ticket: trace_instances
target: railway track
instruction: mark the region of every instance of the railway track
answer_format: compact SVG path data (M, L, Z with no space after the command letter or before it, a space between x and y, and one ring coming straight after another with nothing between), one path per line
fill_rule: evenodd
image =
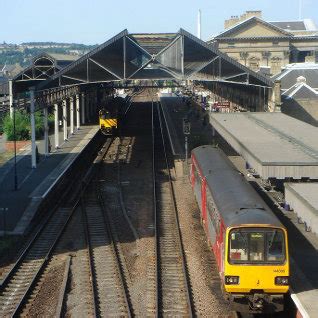
M165 138L161 118L159 103L153 104L153 126L154 146L153 150L154 178L154 197L156 237L157 269L157 287L158 315L163 316L175 316L192 317L192 306L190 297L189 284L187 277L183 248L180 233L176 206L171 179L167 154L165 143Z
M120 265L119 253L114 243L114 240L110 226L109 219L103 203L103 199L97 188L88 194L85 200L85 215L88 237L88 243L92 273L95 309L95 316L99 316L103 317L110 316L121 316L130 317L131 313L123 275Z
M66 207L58 209L46 224L35 237L15 264L3 281L1 286L0 299L0 317L11 317L19 314L23 307L35 284L37 279L40 275L45 267L51 255L54 248L62 234L75 209L76 208L64 208Z
M34 297L33 293L38 282L41 276L45 275L45 271L50 261L54 251L62 236L68 224L75 212L79 204L79 198L77 198L73 204L74 196L71 195L65 203L51 211L49 216L45 219L22 253L10 270L2 280L0 284L0 317L7 317L18 316L23 310L31 295ZM73 194L79 193L81 182L76 182L69 187ZM89 179L91 174L91 170L88 171L84 179Z
M125 277L122 262L122 252L117 243L116 231L112 223L112 219L110 214L106 207L101 189L104 185L105 180L99 180L103 173L103 168L100 166L96 174L96 178L89 185L82 200L82 210L84 230L87 244L88 264L90 278L90 282L92 313L94 317L116 316L121 317L131 317L132 310L129 299L129 294L126 286ZM101 165L110 147L110 142L99 155L94 163Z

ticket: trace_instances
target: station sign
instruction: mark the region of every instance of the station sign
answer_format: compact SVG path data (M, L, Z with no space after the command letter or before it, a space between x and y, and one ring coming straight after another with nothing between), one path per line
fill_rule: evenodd
M221 108L229 108L230 106L230 102L228 101L218 101L220 102L215 102L214 105L214 107Z

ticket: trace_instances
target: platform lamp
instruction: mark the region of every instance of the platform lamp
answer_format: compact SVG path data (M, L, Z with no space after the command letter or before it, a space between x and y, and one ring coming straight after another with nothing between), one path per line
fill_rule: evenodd
M14 190L16 191L18 188L17 168L17 159L16 136L16 103L17 102L13 101L13 128L14 146Z

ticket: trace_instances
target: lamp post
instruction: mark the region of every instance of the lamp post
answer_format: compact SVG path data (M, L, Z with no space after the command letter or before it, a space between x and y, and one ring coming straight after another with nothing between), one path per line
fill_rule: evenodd
M188 137L190 134L191 128L191 124L188 118L183 118L183 131L185 138L185 156L186 170L187 175L188 173Z
M16 105L17 104L13 103L13 128L14 146L14 190L16 191L18 188L17 168L17 161L16 140Z

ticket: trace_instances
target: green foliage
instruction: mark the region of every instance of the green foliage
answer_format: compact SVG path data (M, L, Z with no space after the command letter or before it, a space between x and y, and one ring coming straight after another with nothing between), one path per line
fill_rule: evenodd
M4 118L0 117L0 134L3 134L4 130L3 132L3 119Z
M52 129L54 126L55 117L54 113L50 113L49 115L48 113L48 123L49 129Z
M15 121L16 139L17 141L22 140L31 140L31 129L30 114L23 111L16 111L15 116ZM8 141L14 141L14 123L12 119L8 113L3 120L3 129ZM40 112L35 112L35 123L36 139L43 135L43 121L42 116Z

